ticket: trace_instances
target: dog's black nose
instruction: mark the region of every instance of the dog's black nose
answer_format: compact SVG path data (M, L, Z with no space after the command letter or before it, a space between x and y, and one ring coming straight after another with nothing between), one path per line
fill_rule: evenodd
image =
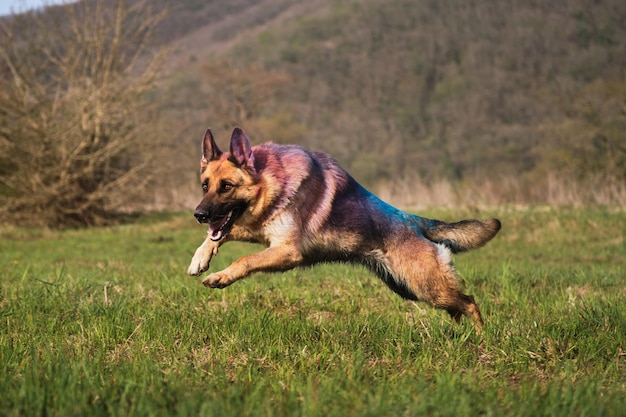
M205 210L198 208L197 207L194 213L194 217L196 218L199 223L208 223L209 221L209 213Z

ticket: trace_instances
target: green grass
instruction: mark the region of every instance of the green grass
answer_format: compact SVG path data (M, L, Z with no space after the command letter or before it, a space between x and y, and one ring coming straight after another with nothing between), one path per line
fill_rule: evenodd
M478 216L498 215L505 225L500 235L483 249L454 257L466 288L479 301L487 325L482 335L477 335L467 321L455 326L445 313L400 299L364 269L341 265L329 265L272 275L260 274L222 290L209 290L183 271L204 234L189 214L149 216L134 224L108 228L59 232L6 227L0 231L0 415L83 416L213 415L340 416L409 415L566 416L622 415L626 404L626 340L625 213L600 210L503 210ZM235 258L258 248L235 243L224 246L210 269L223 268ZM471 213L433 212L423 214L450 220L476 215Z

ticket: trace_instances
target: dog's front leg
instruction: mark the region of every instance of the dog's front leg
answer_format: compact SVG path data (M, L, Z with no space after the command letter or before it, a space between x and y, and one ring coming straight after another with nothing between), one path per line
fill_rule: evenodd
M205 240L196 250L193 256L187 271L188 275L197 276L208 269L211 260L214 255L217 255L220 242L213 241L208 236Z
M212 257L218 254L218 250L221 245L229 241L240 241L259 242L253 236L252 234L245 229L238 226L234 225L230 233L226 237L219 241L212 241L208 235L205 240L196 250L187 271L188 275L197 276L208 270Z
M224 270L210 274L203 280L203 284L208 287L215 288L223 288L242 278L247 276L254 272L272 272L289 270L301 264L302 260L302 256L300 252L297 248L289 246L277 246L268 248L260 252L239 258Z

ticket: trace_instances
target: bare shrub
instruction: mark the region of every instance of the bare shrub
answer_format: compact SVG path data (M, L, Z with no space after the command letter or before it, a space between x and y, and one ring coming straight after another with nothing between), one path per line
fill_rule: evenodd
M0 24L0 209L5 219L20 223L53 227L100 224L105 222L124 205L137 198L154 173L147 169L154 155L155 141L150 126L156 117L148 97L154 85L164 52L150 54L148 43L152 29L163 15L154 13L144 3L117 1L114 7L106 6L104 1L97 0L92 2L81 2L44 13L30 13L14 16Z

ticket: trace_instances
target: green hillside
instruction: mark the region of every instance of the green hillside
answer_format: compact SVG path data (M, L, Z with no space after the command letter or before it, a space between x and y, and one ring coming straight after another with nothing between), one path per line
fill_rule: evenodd
M242 3L238 15L206 39L208 54L201 49L191 52L189 63L177 69L176 89L193 79L210 93L225 87L228 82L254 85L256 76L262 90L268 73L281 73L287 77L263 103L262 110L243 120L235 114L227 121L222 110L212 107L211 97L189 92L197 117L196 137L207 123L226 129L234 123L253 125L251 136L259 141L269 139L302 143L309 147L330 151L361 180L372 185L382 180L417 174L426 181L444 178L456 181L470 178L517 177L532 183L549 174L585 180L600 175L626 180L626 117L622 109L626 101L626 26L626 4L620 1L588 2L575 0L550 4L542 2L476 2L392 0L348 1L317 1L314 9L287 2ZM223 70L205 69L206 64L243 72L238 80L224 80Z
M130 14L124 24L146 26L132 33L142 36L152 28L151 50L135 49L148 58L163 48L167 53L157 85L148 94L149 102L134 109L122 103L110 104L112 108L123 108L138 120L108 123L111 137L117 136L116 127L120 122L150 141L140 154L158 165L159 207L187 207L193 205L200 137L207 126L211 126L223 144L235 124L245 128L253 142L299 143L307 147L332 153L360 182L400 205L536 203L569 204L601 204L626 206L626 5L623 1L504 2L436 0L321 0L153 1L148 3L156 13L166 10L164 17L145 21L135 7L144 3L128 0ZM74 50L72 45L39 51L37 36L11 52L33 73L44 83L54 74L60 81L32 91L51 110L38 121L23 83L10 75L18 67L0 66L4 78L14 83L0 99L1 136L13 144L39 140L50 120L56 121L54 97L67 86L45 54ZM6 32L17 37L64 26L63 7L53 7L40 14L45 24L24 24ZM112 22L115 0L88 0L64 7L78 9L93 20L106 12ZM10 153L0 164L0 176L10 173L14 158ZM93 85L79 74L74 88L86 89L85 97L95 97L86 86ZM89 55L89 40L81 34L78 38ZM0 196L17 192L0 184ZM125 47L133 51L135 39L127 38ZM51 44L54 38L43 33L38 36ZM55 128L59 135L75 124ZM104 95L112 87L100 83ZM13 109L17 101L25 103L17 111ZM103 44L101 53L114 50ZM23 114L35 115L22 123ZM37 156L37 143L29 149ZM75 55L78 69L81 55Z

